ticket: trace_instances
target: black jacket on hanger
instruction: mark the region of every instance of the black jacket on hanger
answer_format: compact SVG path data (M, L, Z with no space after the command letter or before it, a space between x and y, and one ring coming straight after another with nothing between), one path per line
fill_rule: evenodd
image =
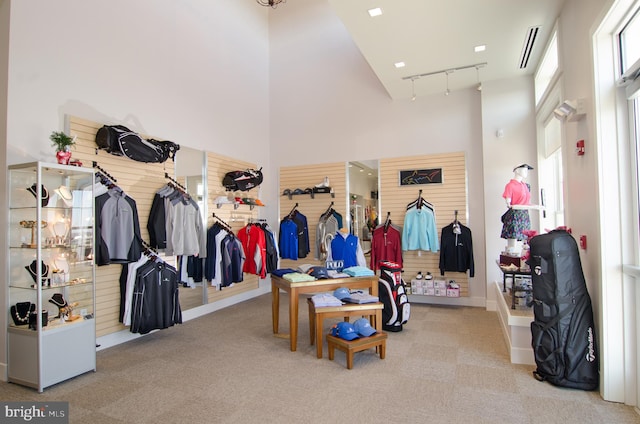
M456 272L465 272L469 270L469 276L473 277L475 272L473 255L472 236L471 230L458 222L453 222L442 229L441 238L439 267L441 275L445 275L445 271ZM457 225L459 229L459 234L455 230Z

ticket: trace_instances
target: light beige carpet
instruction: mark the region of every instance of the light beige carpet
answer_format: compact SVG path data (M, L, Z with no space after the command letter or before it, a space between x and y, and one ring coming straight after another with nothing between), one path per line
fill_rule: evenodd
M640 418L631 407L603 401L598 393L560 388L536 381L532 376L533 366L511 365L496 314L479 308L432 306L413 304L411 319L402 332L389 334L386 359L381 360L373 349L355 354L354 368L347 371L345 353L337 351L335 360L329 362L324 342L324 358L317 360L315 346L310 346L306 300L301 299L298 350L291 353L288 340L272 336L270 295L263 296L121 345L98 352L97 370L52 387L39 394L35 390L8 383L0 383L0 400L70 401L70 423L466 423L581 423L638 423ZM281 332L288 327L286 310L281 308ZM324 323L327 332L332 321Z

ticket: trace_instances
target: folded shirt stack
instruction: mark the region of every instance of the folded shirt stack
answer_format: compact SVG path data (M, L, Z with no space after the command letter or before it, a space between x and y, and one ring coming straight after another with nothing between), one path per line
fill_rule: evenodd
M360 266L352 266L354 267L350 267L343 269L343 272L353 277L366 276L372 276L376 274L370 269L366 267Z
M292 272L283 275L282 278L291 282L297 282L314 281L317 279L316 278L310 275L304 273L296 272Z
M330 293L319 293L314 295L313 295L311 299L316 307L337 306L341 306L344 304L336 297Z

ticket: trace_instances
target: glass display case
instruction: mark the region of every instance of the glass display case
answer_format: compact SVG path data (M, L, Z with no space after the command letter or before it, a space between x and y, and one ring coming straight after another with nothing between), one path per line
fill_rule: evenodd
M9 254L7 280L9 286L8 351L8 379L12 382L35 388L41 392L47 387L96 368L95 298L93 169L49 163L36 162L9 166Z

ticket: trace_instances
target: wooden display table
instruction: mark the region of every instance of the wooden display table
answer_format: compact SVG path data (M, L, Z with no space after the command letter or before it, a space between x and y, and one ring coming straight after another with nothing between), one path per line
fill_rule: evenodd
M353 354L371 348L378 348L380 359L385 359L387 333L379 332L368 337L363 337L350 341L328 334L327 335L328 352L329 360L333 360L335 351L336 348L346 353L347 367L348 369L352 369L353 365Z
M337 306L316 307L310 297L307 301L309 308L309 318L310 340L310 345L316 344L317 350L317 358L322 358L322 352L323 348L322 341L322 332L324 319L329 318L344 318L347 322L350 317L354 316L361 317L369 317L372 327L379 332L382 330L382 311L384 305L380 302L360 304L348 304Z
M333 279L323 279L314 281L300 282L291 282L283 278L271 275L272 301L272 316L273 332L277 337L290 337L290 351L296 351L297 347L298 320L299 306L299 297L301 294L325 292L332 291L340 287L345 287L349 289L368 289L370 294L374 296L378 296L378 277L374 275L365 277L357 277ZM288 336L278 332L279 322L279 308L280 288L289 294L289 316L290 332Z

